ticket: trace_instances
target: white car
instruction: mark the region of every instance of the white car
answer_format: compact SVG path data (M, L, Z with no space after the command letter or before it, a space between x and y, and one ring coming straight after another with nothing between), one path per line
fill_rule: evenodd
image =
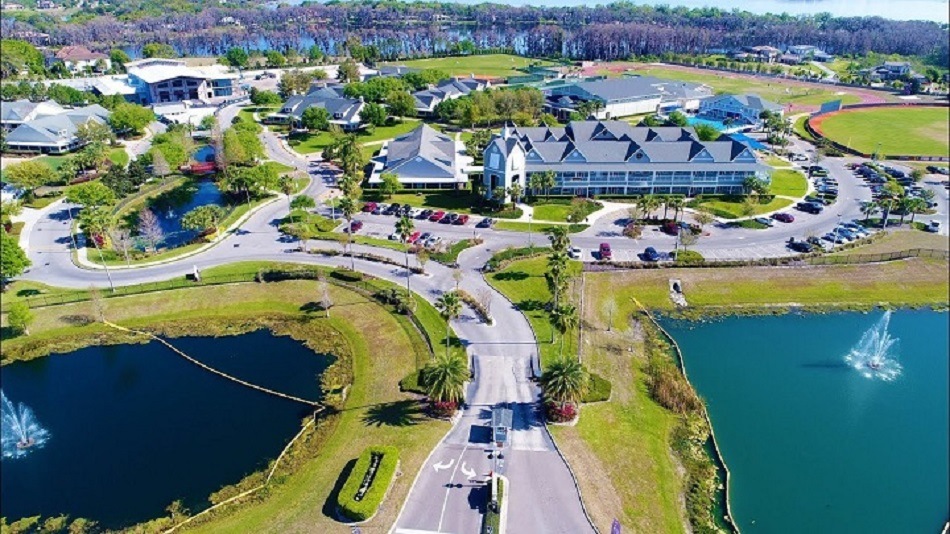
M401 236L396 232L393 232L393 233L389 235L388 239L392 241L397 241L401 240Z
M578 247L573 247L573 246L569 248L568 253L569 257L573 259L578 260L580 259L582 254L582 250Z
M412 219L416 219L421 214L422 210L418 208L413 208L408 212L407 216Z
M755 219L754 220L754 221L769 227L771 227L774 225L774 221L770 218L764 217L760 217Z

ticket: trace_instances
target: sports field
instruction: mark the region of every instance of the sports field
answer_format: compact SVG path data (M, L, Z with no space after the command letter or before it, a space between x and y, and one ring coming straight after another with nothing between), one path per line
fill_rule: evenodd
M389 64L397 64L419 69L438 69L444 71L452 76L467 76L471 74L495 77L505 77L525 74L517 69L526 67L533 64L548 66L553 64L552 62L505 54L486 54L469 56L432 58L394 62Z
M946 156L950 155L950 107L888 107L837 112L812 119L810 125L830 139L867 154L878 152L885 155L913 155Z

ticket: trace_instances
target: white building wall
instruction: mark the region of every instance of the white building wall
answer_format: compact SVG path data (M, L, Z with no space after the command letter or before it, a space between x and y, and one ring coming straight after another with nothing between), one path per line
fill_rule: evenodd
M608 103L604 109L599 112L597 118L602 119L622 117L641 114L652 113L657 113L661 99L655 98L631 102L613 103Z

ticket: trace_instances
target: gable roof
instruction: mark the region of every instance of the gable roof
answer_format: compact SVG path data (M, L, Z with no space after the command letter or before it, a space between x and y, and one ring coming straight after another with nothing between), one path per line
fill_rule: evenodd
M74 46L66 46L59 50L55 55L58 60L74 62L79 61L90 61L109 58L105 54L93 52L83 45L76 45Z
M780 105L764 99L754 94L724 94L712 98L706 101L706 105L714 105L721 102L725 102L731 99L738 101L741 105L761 111L765 110L774 111L780 111L784 108Z
M105 124L110 112L98 105L91 105L86 107L69 110L57 115L46 116L21 124L7 136L6 141L11 144L22 143L48 143L53 144L67 142L74 137L80 125L90 120Z
M34 119L43 116L53 115L61 113L65 111L59 104L51 100L40 102L33 102L27 99L21 99L16 101L6 102L0 102L0 122L5 123L19 123Z
M417 128L407 134L396 138L389 143L385 159L383 172L390 172L415 178L439 178L454 179L456 175L457 152L454 140L438 132L427 125L421 124Z
M330 116L330 120L339 120L350 122L358 119L359 112L362 107L362 101L343 96L343 86L323 86L315 89L306 95L291 96L284 104L281 109L281 113L287 114L297 119L301 119L304 111L311 107L320 107L326 109Z
M608 103L633 98L648 98L652 97L664 99L701 98L712 96L712 91L708 86L679 81L663 79L650 76L631 76L626 78L605 79L558 85L544 91L552 98L556 100L566 96L571 96L563 94L573 86L593 97ZM562 101L565 105L570 102Z

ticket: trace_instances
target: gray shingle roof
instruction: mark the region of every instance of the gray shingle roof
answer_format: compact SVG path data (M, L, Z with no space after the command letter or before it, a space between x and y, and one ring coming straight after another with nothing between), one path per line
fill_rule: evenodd
M467 95L473 91L481 89L485 87L485 83L475 79L467 78L449 78L440 82L434 88L422 90L411 94L416 99L416 108L428 109L432 108L443 100Z
M360 108L361 101L343 96L343 88L339 86L328 86L315 89L306 95L291 96L281 108L281 113L293 116L296 120L300 120L304 111L311 107L321 107L326 109L332 119L339 120L351 121L356 119Z
M55 144L69 141L75 136L79 125L91 120L101 123L105 123L109 115L107 110L98 105L91 105L86 107L69 110L62 114L42 117L20 125L6 137L6 142L10 144L25 143L44 143Z
M456 175L456 157L457 153L454 140L438 132L425 124L421 124L417 128L405 135L395 138L388 146L388 150L385 159L383 172L392 172L402 177L417 178L439 178L454 179Z

